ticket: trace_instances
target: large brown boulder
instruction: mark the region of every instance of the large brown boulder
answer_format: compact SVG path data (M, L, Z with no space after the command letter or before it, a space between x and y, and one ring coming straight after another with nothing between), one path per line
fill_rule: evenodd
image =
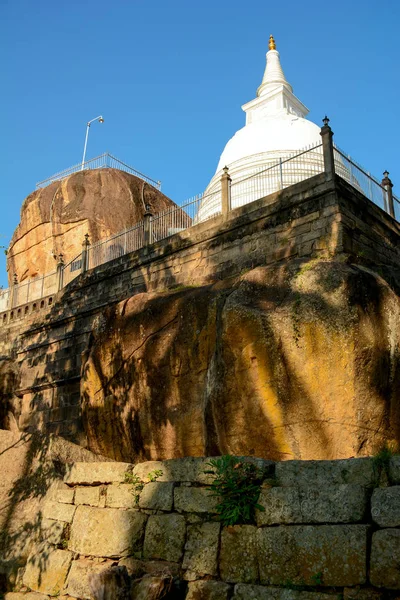
M60 181L55 182L30 194L23 203L21 210L21 220L15 231L11 240L7 257L7 267L10 285L15 272L20 282L53 271L56 267L55 257L62 253L66 263L78 256L81 251L84 234L89 233L91 243L104 239L129 227L142 220L146 204L150 205L151 211L156 213L175 205L169 198L141 179L126 172L111 168L79 171Z
M272 459L335 459L374 453L386 441L400 441L400 298L379 275L358 266L326 260L276 268L258 268L233 281L167 294L139 294L120 304L95 331L82 373L83 416L90 449L116 459L129 461L218 454L255 455Z

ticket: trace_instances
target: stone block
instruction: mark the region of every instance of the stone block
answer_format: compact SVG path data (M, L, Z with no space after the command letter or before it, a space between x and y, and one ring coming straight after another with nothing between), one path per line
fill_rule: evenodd
M57 502L69 504L73 504L75 491L67 486L64 486L56 490L56 498L55 498Z
M72 562L67 581L67 593L72 596L84 600L91 600L93 597L90 587L88 578L93 573L99 573L108 568L112 565L112 561L106 561L102 563L96 563L90 560L81 559Z
M221 534L221 545L219 563L221 579L228 582L234 583L238 582L251 583L258 581L259 571L257 561L257 528L250 525L236 525L238 526L224 527Z
M95 508L81 505L77 507L76 513L71 528L69 549L80 554L103 557L120 557L129 555L142 546L141 545L147 516L133 510L120 510L112 508Z
M370 564L370 580L372 585L396 590L400 589L400 530L396 529L384 529L374 533L372 537L372 542Z
M182 486L180 487L176 487L174 491L174 507L177 512L192 512L199 513L203 512L208 513L217 513L216 507L218 500L216 497L211 495L209 489L198 487L190 487Z
M133 508L137 507L136 494L133 484L115 484L107 487L106 506L116 508Z
M112 565L98 571L93 571L88 574L88 584L91 594L89 599L104 600L127 600L131 597L130 593L131 583L126 568L115 565Z
M231 600L341 600L341 594L327 594L316 592L294 590L287 587L286 588L272 587L266 587L258 585L240 584L236 584L234 590L234 594Z
M381 527L395 527L400 526L400 486L394 486L386 488L378 488L374 490L371 500L371 512L373 520Z
M176 514L170 514L166 515L160 515L150 516L146 528L144 544L144 559L161 559L176 562L180 561L185 540L186 530L186 526L184 517Z
M186 598L186 600L228 600L231 588L228 584L222 582L216 581L198 580L200 581L194 581L189 583Z
M173 459L162 461L151 461L137 464L133 470L133 474L138 476L144 482L149 482L148 474L154 470L162 471L162 475L157 478L157 482L207 482L211 479L203 472L207 469L205 465L208 459L202 458L195 458L190 457L181 459Z
M41 522L41 538L46 541L47 544L56 545L60 544L63 538L64 533L66 525L66 523L62 521L58 521L44 518Z
M175 597L173 587L173 582L171 578L167 576L156 576L146 575L139 580L132 583L130 599L139 600L157 600L161 598L169 597L171 598Z
M125 472L131 472L133 467L130 463L112 462L105 462L91 463L77 462L67 466L67 471L63 481L69 485L88 485L112 483L125 481Z
M211 458L197 457L185 457L187 458L172 459L161 461L150 461L137 464L133 470L133 474L138 476L143 482L149 482L148 474L155 470L162 470L162 475L157 478L157 482L186 482L207 484L212 482L214 476L203 472L211 469L208 463ZM252 462L261 468L269 471L274 465L273 461L250 457L246 457L247 461Z
M295 525L288 527L282 526L270 528L263 528L258 530L258 556L260 572L260 580L262 584L283 585L287 580L297 585L318 585L318 574L322 574L322 584L326 586L347 586L364 584L366 580L367 536L368 525L338 525L300 526Z
M90 487L92 486L86 486L82 487L77 487L75 490L75 505L83 505L98 506L100 498L100 486Z
M118 566L125 566L130 577L139 578L144 574L159 575L177 577L180 571L180 564L178 563L166 561L145 561L137 559L133 557L129 557L119 560Z
M395 455L397 456L392 456L389 461L389 469L388 467L390 481L394 484L400 484L400 455Z
M311 461L304 461L298 460L278 462L275 468L275 475L280 486L319 486L349 484L366 486L370 486L374 484L376 477L372 458L359 458L357 459L325 460Z
M52 551L40 554L31 555L28 559L23 579L23 584L32 590L53 596L59 595L63 589L65 582L72 560L72 552L57 549Z
M140 494L139 503L139 507L148 509L157 510L171 511L173 504L173 491L174 483L151 482L146 484Z
M47 501L44 506L43 510L43 514L44 518L67 522L71 524L76 508L76 507L72 505L68 504L64 504L52 501Z
M256 510L257 526L276 524L305 523L354 523L362 521L366 512L368 496L366 488L358 485L343 485L316 487L278 487L262 488L258 503L265 508L265 512Z
M220 524L213 522L207 522L188 526L187 538L183 562L183 569L202 575L217 575L217 558L219 542Z

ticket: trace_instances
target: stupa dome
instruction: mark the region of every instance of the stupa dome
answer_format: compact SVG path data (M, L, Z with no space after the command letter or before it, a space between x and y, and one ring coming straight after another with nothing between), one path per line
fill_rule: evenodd
M258 89L256 98L241 107L246 114L246 123L227 143L220 157L216 171L205 191L204 198L197 217L199 221L207 219L221 210L220 180L224 167L228 167L232 182L232 189L236 183L257 173L301 151L321 144L320 127L305 118L309 111L303 103L293 94L292 87L286 79L281 66L279 53L276 49L275 40L270 35L269 50L266 55L266 66L262 82ZM297 162L293 162L288 185L304 179L304 173L317 173L321 162L320 150L309 152ZM256 199L255 194L249 193L248 189L240 192L237 187L232 209ZM267 182L267 174L263 183L263 193L268 194L285 187L285 182L276 178Z
M237 161L264 153L269 153L268 159L279 158L282 153L286 154L314 144L321 143L320 127L308 120L282 110L280 113L268 116L261 120L247 125L235 133L226 145L221 155L216 172L220 173L225 166L232 166Z

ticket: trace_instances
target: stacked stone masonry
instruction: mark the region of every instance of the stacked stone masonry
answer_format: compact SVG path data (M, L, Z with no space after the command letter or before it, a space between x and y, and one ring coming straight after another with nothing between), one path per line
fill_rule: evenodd
M213 475L206 474L208 458L191 458L142 463L135 466L127 463L74 463L68 470L63 482L45 498L42 509L42 541L19 572L18 591L5 594L6 600L46 600L51 597L83 600L104 597L94 595L97 581L119 576L130 595L121 597L133 599L152 598L151 589L163 585L171 591L164 598L195 600L307 600L394 599L400 596L400 456L394 456L383 463L371 458L330 461L291 461L276 463L254 459L264 469L265 479L261 486L259 504L266 510L257 512L255 524L221 527L216 510L217 499L207 489Z
M205 286L222 279L237 276L248 269L294 260L304 260L316 257L331 257L341 253L349 253L357 260L378 269L398 268L400 263L399 224L341 179L329 180L322 174L230 212L227 217L219 216L138 251L105 264L77 278L41 309L33 312L30 308L0 314L0 356L18 365L21 375L16 394L19 404L13 408L19 430L37 430L61 435L83 445L86 441L81 418L80 395L82 356L87 349L92 330L101 328L103 310L141 292L163 292L185 286Z

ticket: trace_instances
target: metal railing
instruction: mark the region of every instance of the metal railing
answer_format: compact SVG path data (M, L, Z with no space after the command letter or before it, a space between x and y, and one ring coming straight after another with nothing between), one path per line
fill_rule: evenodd
M354 160L335 145L334 147L335 167L335 172L344 179L365 196L388 213L387 193L385 189L380 182L358 164Z
M280 159L272 165L260 167L256 171L237 181L232 181L231 188L231 209L241 206L312 177L324 171L324 162L322 148L322 142L306 148L299 152Z
M10 303L10 289L8 288L6 289L1 289L0 292L0 312L2 312L8 310Z
M82 252L71 261L63 266L62 273L62 285L63 287L67 285L72 281L79 275L81 274L82 268Z
M15 285L10 289L0 290L0 311L4 311L55 293L58 287L64 287L83 272L140 249L146 245L169 237L192 226L221 214L222 208L222 184L220 179L207 193L201 194L190 199L180 206L174 206L154 215L145 215L144 219L130 228L92 245L87 245L84 250L70 262L62 267L61 275L56 271L35 279ZM233 181L230 186L230 210L241 206L324 172L323 144L317 144L289 156L280 158L278 162L271 165L261 167L239 180ZM334 144L334 169L336 173L380 207L388 212L387 192L380 182L348 156ZM92 163L92 168L99 168L104 165L103 157L117 161L109 153L84 164ZM400 200L393 195L395 218L400 221ZM74 171L67 170L57 176L63 177ZM82 165L78 165L74 169L79 170Z
M146 218L132 227L112 236L105 240L100 241L88 247L88 268L91 269L117 258L140 249L148 243L153 243L171 236L187 229L198 222L196 219L201 203L209 196L199 195L178 206L173 206L161 212L154 215L149 215L146 223ZM65 286L65 279L63 279Z
M144 246L144 222L141 221L134 226L108 238L108 239L100 241L88 247L88 268L91 269L129 253L137 250Z
M57 282L56 271L54 271L45 275L17 284L13 285L12 304L9 308L13 308L34 301L42 299L42 298L56 293L57 289ZM9 295L9 301L11 300L10 293Z
M221 213L220 197L221 195L220 189L215 192L206 194L200 194L188 200L179 207L166 210L153 216L151 220L151 241L157 241L168 237L199 223L215 216ZM205 217L201 218L202 207L207 202L218 205L212 213Z
M400 199L394 195L393 194L394 205L395 219L400 222Z
M74 173L84 170L93 170L103 168L113 168L121 170L131 174L145 181L157 189L161 191L161 182L153 180L142 173L134 169L125 163L108 153L105 153L87 161L82 166L82 163L76 165L57 173L50 177L36 184L36 188L42 188L52 183L63 179Z

